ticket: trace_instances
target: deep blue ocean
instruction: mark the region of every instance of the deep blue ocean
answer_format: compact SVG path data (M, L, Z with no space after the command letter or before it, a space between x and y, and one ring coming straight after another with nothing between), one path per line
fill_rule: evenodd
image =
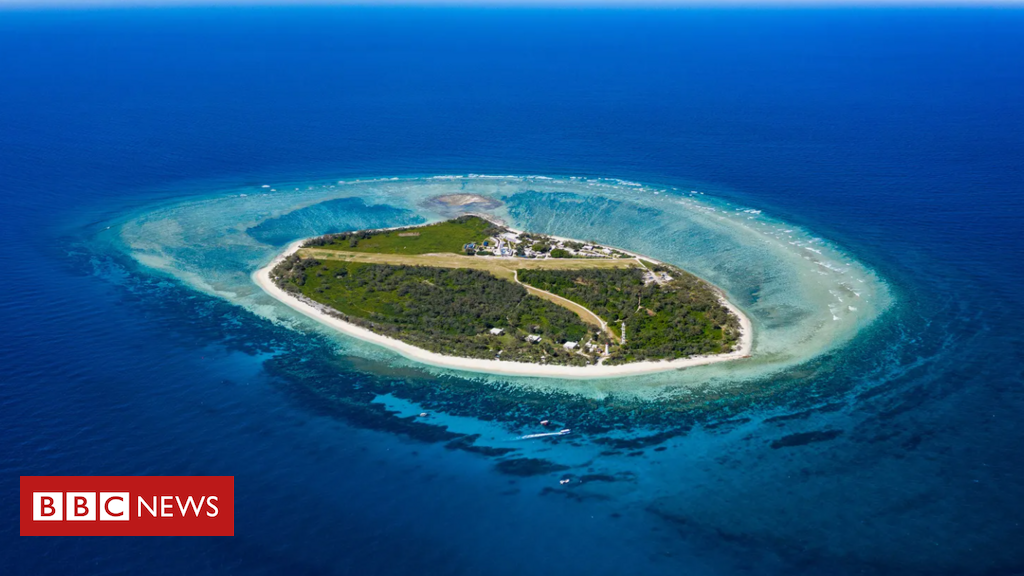
M1024 574L1024 19L1022 9L598 10L223 8L0 12L0 574L432 574L685 575ZM789 373L785 394L745 401L727 395L668 424L658 404L591 406L588 429L570 444L551 443L551 462L597 441L608 444L616 473L586 475L600 460L551 469L503 469L502 456L368 402L366 389L418 398L430 411L497 426L529 413L583 414L585 403L510 393L473 404L475 382L335 356L331 346L153 272L106 245L102 231L141 210L218 190L283 181L466 173L610 177L668 185L705 183L729 201L764 211L829 239L887 281L895 304L870 330L802 373ZM229 538L22 538L17 533L19 475L233 475L237 492L236 536ZM612 420L624 430L618 444L597 432ZM626 442L639 427L655 430L642 441ZM557 481L566 472L581 482L565 490ZM462 390L442 400L423 390Z

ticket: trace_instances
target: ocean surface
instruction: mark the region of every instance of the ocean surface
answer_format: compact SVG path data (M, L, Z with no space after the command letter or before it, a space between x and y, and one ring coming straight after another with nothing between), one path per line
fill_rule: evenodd
M0 574L288 574L999 575L1024 574L1024 342L1019 327L1024 307L1024 9L594 10L222 8L0 12L0 489ZM297 238L333 231L428 222L454 214L432 199L447 193L475 193L493 200L489 212L518 227L604 242L678 264L721 286L755 323L755 347L751 359L644 377L583 381L494 377L432 368L337 334L291 313L253 286L249 275ZM235 538L21 538L17 527L19 475L233 475L237 490ZM574 430L564 437L526 439L544 418Z

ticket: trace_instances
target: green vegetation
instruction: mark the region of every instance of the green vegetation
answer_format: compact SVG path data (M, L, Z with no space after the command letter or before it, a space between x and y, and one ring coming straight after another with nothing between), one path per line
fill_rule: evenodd
M669 273L672 279L659 283L652 280L644 284L645 271L640 269L605 269L559 270L528 269L519 271L518 277L521 282L556 294L586 307L606 321L621 337L621 325L625 322L626 342L612 351L606 363L612 364L646 360L672 359L704 354L714 354L730 351L739 338L739 321L719 301L712 289L699 279L678 269L656 267L654 273Z
M327 235L310 240L303 246L359 252L394 254L462 253L466 244L475 243L479 246L487 238L505 230L477 216L464 216L452 220L430 225L382 231L370 230Z
M646 360L666 360L730 352L740 336L739 320L723 305L712 287L686 272L587 243L614 257L594 257L589 249L581 256L582 243L526 233L497 237L508 230L477 216L465 216L441 223L403 229L347 232L313 239L274 268L270 276L278 286L330 315L433 352L462 357L564 365L619 364ZM497 257L515 252L529 257ZM541 337L539 342L526 341L530 335ZM568 341L576 344L574 350L563 347Z
M433 352L465 357L567 365L586 365L597 360L567 350L561 345L566 341L607 341L596 328L585 324L569 310L530 294L521 286L478 270L425 267L305 259L293 254L273 269L271 277L283 289L325 306L327 312L344 320ZM543 339L537 343L525 342L525 336L539 334ZM491 328L504 328L502 335L491 335Z

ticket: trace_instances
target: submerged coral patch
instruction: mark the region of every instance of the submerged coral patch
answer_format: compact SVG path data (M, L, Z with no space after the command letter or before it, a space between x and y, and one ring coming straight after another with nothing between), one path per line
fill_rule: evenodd
M288 239L287 229L297 226L296 240L310 235L441 221L451 216L452 209L463 205L514 228L589 241L645 255L691 272L719 287L753 321L755 337L749 359L666 372L590 381L514 376L479 376L481 382L531 387L599 398L615 393L655 397L687 391L707 393L757 381L804 364L847 343L876 319L892 302L887 286L875 273L827 241L793 225L770 218L767 214L684 188L658 187L602 179L527 177L485 177L471 176L291 183L275 183L271 189L247 187L222 191L141 212L119 226L124 249L137 261L175 277L191 287L229 301L273 321L328 335L345 354L396 367L416 365L399 355L331 331L299 315L261 291L252 281L251 274L271 261ZM442 368L429 368L437 374L448 372Z

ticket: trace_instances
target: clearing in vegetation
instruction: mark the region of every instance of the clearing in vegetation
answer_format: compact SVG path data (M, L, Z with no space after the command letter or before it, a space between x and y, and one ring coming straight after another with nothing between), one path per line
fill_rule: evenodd
M481 243L494 234L500 232L501 228L482 218L471 216L465 216L456 219L423 226L382 231L358 231L325 236L313 241L324 240L325 244L308 244L323 249L370 253L393 254L462 253L464 245L472 243Z

